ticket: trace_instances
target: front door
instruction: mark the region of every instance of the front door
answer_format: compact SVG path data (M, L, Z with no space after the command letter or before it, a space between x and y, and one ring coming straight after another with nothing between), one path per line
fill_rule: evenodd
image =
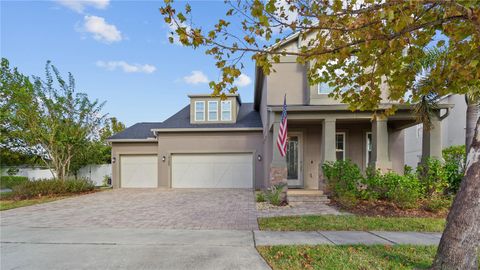
M288 132L287 149L286 155L287 167L287 181L289 187L298 188L303 188L303 142L302 133L296 132Z

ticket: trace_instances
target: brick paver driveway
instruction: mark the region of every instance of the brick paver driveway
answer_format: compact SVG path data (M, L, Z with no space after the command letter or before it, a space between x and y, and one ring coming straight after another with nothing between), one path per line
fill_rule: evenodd
M1 212L1 226L43 227L91 227L138 228L185 229L224 229L247 230L257 229L255 204L253 190L231 189L206 190L201 189L193 190L127 189L119 189L80 196L54 202L9 210Z

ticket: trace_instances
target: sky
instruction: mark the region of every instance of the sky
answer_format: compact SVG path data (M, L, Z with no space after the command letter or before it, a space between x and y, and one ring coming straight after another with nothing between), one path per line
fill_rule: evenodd
M23 74L44 77L45 61L50 60L65 76L71 71L76 81L77 91L87 93L90 98L106 102L103 112L108 113L109 117L116 117L128 126L141 122L156 122L164 120L188 104L188 94L211 94L208 82L217 79L219 74L211 57L205 55L202 49L195 50L168 42L169 27L164 22L159 10L163 1L60 0L56 1L9 1L1 0L0 5L0 55L10 60L10 67L17 67ZM195 22L206 26L211 25L228 10L223 1L190 1ZM244 62L245 68L237 84L243 102L253 102L254 63L247 58ZM183 7L186 2L180 2Z

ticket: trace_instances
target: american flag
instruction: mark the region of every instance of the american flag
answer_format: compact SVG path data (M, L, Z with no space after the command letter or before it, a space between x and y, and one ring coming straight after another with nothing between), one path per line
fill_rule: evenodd
M287 111L286 96L285 94L284 99L283 109L282 112L280 126L278 135L277 140L277 146L282 157L286 156L287 144Z

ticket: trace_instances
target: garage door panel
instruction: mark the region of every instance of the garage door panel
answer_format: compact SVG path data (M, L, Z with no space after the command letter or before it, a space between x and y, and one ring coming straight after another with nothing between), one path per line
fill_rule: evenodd
M126 188L154 188L158 186L158 159L156 155L126 155L120 157L120 183L121 187Z
M252 154L176 154L172 156L172 187L177 188L253 188L253 175Z

